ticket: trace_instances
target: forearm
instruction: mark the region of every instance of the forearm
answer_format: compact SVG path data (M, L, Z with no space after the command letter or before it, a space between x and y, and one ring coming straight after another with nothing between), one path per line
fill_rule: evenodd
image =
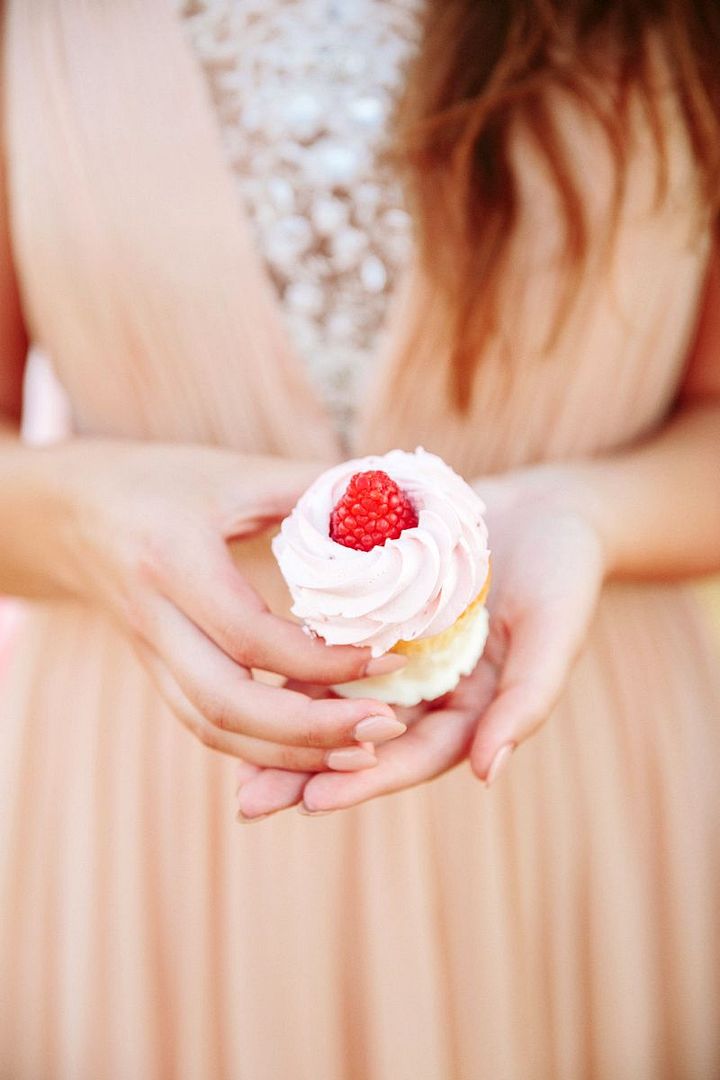
M720 570L720 402L690 404L679 410L659 433L641 445L610 456L566 466L547 466L547 474L555 488L564 487L567 499L595 524L605 549L608 577L640 579L673 579Z
M127 566L142 558L149 527L158 518L171 514L182 523L175 528L178 534L197 525L199 505L209 528L226 539L254 536L284 516L307 485L322 469L323 463L260 455L243 455L222 447L194 444L150 443L94 437L70 439L41 449L22 444L17 428L0 420L0 593L39 599L96 598L98 579L111 579L116 565Z

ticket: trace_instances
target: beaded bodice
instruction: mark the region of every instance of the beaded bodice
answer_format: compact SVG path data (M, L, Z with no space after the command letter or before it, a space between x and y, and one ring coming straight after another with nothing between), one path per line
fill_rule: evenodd
M388 117L418 38L420 0L176 0L191 42L205 72L221 128L228 157L262 257L277 293L293 345L303 360L341 435L347 435L355 408L368 377L392 288L410 250L411 230L398 182L384 158Z

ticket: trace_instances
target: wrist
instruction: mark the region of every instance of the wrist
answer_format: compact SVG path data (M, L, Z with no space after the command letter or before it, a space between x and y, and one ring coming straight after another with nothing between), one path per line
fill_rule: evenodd
M607 482L594 462L573 463L544 463L515 470L501 476L484 480L477 486L487 505L490 519L495 511L504 512L514 505L540 505L556 518L565 519L567 527L582 530L596 546L598 559L603 579L612 578L618 571L617 533L612 510L612 502L608 497Z
M59 599L74 595L75 589L68 544L74 513L71 478L66 459L66 444L50 447L28 447L18 439L4 440L0 453L0 513L4 522L2 541L0 545L0 592L33 599Z

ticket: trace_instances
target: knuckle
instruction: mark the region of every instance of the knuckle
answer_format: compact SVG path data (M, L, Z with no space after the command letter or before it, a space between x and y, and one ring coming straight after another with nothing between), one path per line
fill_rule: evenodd
M210 717L211 722L215 728L224 731L233 732L237 729L237 724L234 712L227 703L222 702L218 702L215 706Z
M289 770L295 770L306 767L306 763L303 759L304 756L301 751L289 746L279 746L277 752L277 759L273 764L279 768Z
M323 748L327 743L327 727L318 718L317 714L312 708L308 708L305 714L303 733L303 743L306 747L316 749Z
M237 726L233 710L227 701L212 692L205 692L198 695L196 702L198 708L202 715L214 728L225 731L234 731Z
M233 660L245 665L251 665L256 653L253 634L248 622L243 621L233 622L228 625L227 621L220 629L223 641L228 643L229 652Z
M304 669L298 677L306 677L323 685L353 681L364 677L368 659L363 650L353 647L346 648L342 646L329 647L322 645L319 649L312 645L313 651L303 655L297 654L296 665Z

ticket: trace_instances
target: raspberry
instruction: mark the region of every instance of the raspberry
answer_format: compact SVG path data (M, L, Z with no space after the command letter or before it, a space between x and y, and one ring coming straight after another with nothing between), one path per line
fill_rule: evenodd
M335 542L354 549L368 551L374 547L384 545L387 539L397 539L404 529L417 527L418 517L408 497L385 472L377 470L358 473L353 475L344 494L332 511L330 519L330 536Z

